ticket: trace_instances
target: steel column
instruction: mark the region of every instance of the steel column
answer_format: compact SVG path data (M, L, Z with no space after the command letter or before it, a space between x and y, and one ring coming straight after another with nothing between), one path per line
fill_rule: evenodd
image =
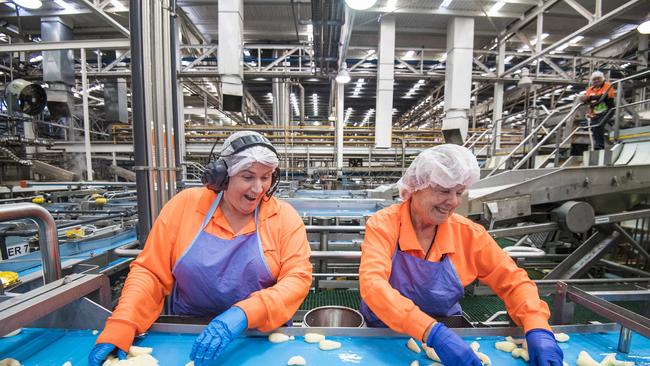
M394 88L394 71L395 49L395 16L392 14L387 14L381 18L378 51L378 64L376 94L375 123L375 148L391 148L392 124L393 92Z
M336 148L336 158L337 176L342 176L343 160L343 131L345 122L344 117L344 84L336 83L336 89L337 93L336 102L336 130L335 134Z
M493 127L494 149L493 153L496 153L500 148L502 124L502 117L504 98L504 84L501 80L494 83L493 110ZM497 76L503 73L505 69L505 62L504 62L506 47L506 41L500 41L498 46L497 67Z
M88 89L87 70L86 50L81 48L81 62L82 84L82 105L83 113L84 135L85 158L86 164L86 178L89 182L93 180L92 162L91 156L90 133L90 123L88 99L89 90Z

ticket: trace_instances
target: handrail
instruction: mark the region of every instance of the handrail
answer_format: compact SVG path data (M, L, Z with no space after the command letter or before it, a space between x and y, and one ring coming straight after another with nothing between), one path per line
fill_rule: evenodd
M56 224L51 214L44 208L36 204L30 203L19 203L17 204L9 204L0 206L0 222L21 219L30 219L36 222L38 226L39 244L43 266L43 277L46 284L62 278L62 274L59 251L58 240L58 234Z
M539 130L560 108L559 108L552 111L532 132L527 136L508 154L506 158L500 161L496 166L486 177L486 178L491 176L503 165L523 146L534 136L536 135Z
M588 126L584 127L582 126L578 126L561 142L558 145L544 160L540 163L539 168L543 168L550 161L551 157L555 157L554 156L564 144L570 140L575 134L577 132L584 129L590 127Z
M513 168L513 170L519 169L523 165L527 162L540 147L561 127L565 124L569 117L572 117L576 110L583 104L577 103L564 117L561 121L535 145Z
M477 142L480 141L487 132L492 131L494 127L490 127L481 133L468 147L468 149L472 149ZM473 136L476 135L475 133Z
M638 77L646 74L650 74L650 70L646 70L636 74L620 79L616 80L611 82L610 85L613 85L625 81L637 78Z

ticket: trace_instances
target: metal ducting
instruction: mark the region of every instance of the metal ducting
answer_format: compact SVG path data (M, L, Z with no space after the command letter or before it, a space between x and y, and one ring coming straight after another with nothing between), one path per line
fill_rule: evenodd
M126 79L117 78L119 79L105 80L104 85L105 120L108 122L114 122L127 123L128 121L127 83Z
M4 97L8 112L11 114L16 112L20 112L29 115L36 115L42 112L47 101L47 96L45 91L40 85L21 79L15 79L6 86L5 90Z
M313 31L314 37L314 55L317 69L318 67L324 75L338 70L338 43L340 38L341 28L344 23L345 13L345 6L344 1L338 0L311 1Z
M48 83L49 87L47 93L48 109L53 120L58 120L63 117L71 117L74 103L71 88L75 83L74 55L72 50L58 50L54 51L42 51L43 81ZM71 40L73 37L72 27L68 26L60 17L45 17L41 19L41 37L42 41L53 42L61 42Z

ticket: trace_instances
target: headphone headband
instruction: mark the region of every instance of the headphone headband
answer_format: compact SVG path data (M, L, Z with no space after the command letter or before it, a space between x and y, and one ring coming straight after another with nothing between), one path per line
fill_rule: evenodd
M221 157L234 155L246 149L250 148L254 146L263 146L269 149L277 156L279 155L274 147L266 137L259 135L247 135L234 139L229 145L233 148L233 152L229 154L225 155L221 153L218 155Z
M216 140L213 145L210 154L210 160L205 169L201 180L204 185L215 192L223 191L227 187L229 179L227 171L228 167L223 157L232 156L246 149L256 146L264 146L270 150L279 158L277 151L268 139L262 135L254 134L239 137L230 142L230 147L234 150L228 154L219 153L213 161L212 153L216 144ZM277 189L279 185L280 175L280 170L278 166L273 172L273 176L271 185L267 193L267 198L270 198Z

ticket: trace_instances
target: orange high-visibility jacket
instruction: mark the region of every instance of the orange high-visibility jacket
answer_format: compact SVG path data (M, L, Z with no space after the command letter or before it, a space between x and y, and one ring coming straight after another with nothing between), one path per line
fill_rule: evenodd
M546 303L540 300L536 285L528 278L527 273L516 264L496 243L483 227L455 213L447 221L437 227L437 232L427 260L434 262L441 261L443 253L448 255L464 288L478 278L492 289L505 303L507 311L516 324L523 327L526 331L537 328L550 329L548 322L550 312ZM410 215L410 199L400 204L393 205L375 213L367 222L360 267L360 286L361 296L374 313L387 325L396 332L404 333L421 340L426 329L434 319L425 313L409 299L403 296L389 284L393 257L398 239L402 251L422 259L425 254L417 239ZM419 281L435 281L435 278L423 278Z
M179 193L165 205L152 228L143 251L133 262L116 309L108 320L105 328L98 338L96 343L110 343L127 352L135 335L146 331L161 313L165 296L171 293L174 283L172 272L175 264L195 237L217 194L206 188L190 188ZM261 204L258 215L258 229L266 261L277 282L271 287L254 292L246 299L236 304L245 312L248 319L248 328L269 331L285 324L294 314L306 296L311 285L312 267L309 260L310 251L303 222L295 210L287 203L272 198ZM205 229L210 234L225 239L231 239L238 235L250 234L256 230L253 218L238 234L233 232L219 207Z

